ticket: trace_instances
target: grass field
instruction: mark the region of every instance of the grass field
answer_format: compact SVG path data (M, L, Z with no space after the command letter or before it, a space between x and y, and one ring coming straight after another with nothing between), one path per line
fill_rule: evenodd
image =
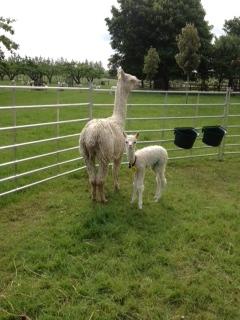
M240 258L239 213L240 209L239 192L240 185L239 178L240 163L237 154L220 162L217 158L177 160L170 161L167 170L168 187L161 200L158 204L153 202L154 188L154 176L150 171L146 178L143 211L139 211L136 205L130 205L132 173L124 165L121 170L121 192L113 193L111 174L107 181L108 205L92 204L89 198L89 189L86 173L82 171L0 199L0 320L20 319L24 315L36 320L65 319L139 320L156 319L173 320L177 319L198 320L236 320L240 318ZM24 91L16 94L16 104L35 104L63 102L83 102L88 100L86 93L70 93L63 91L58 98L55 92ZM186 108L129 107L128 116L194 115L196 111L195 107ZM222 124L204 120L193 120L162 122L129 122L126 127L133 130L191 125L198 127L208 124ZM56 110L39 109L32 112L21 111L17 115L17 123L34 123L56 120ZM20 130L15 138L17 142L56 136L56 127ZM17 150L19 158L53 150L60 146L55 143ZM151 99L144 93L130 95L130 103L150 103L164 102L164 95L151 94ZM60 110L60 119L71 119L88 115L85 107ZM56 161L55 156L35 162L25 163L18 167L19 172ZM167 139L173 135L169 131L163 138L162 133L141 133L141 140ZM12 112L0 111L0 126L12 125L13 116ZM94 97L94 103L113 103L113 95L96 93ZM78 123L70 126L61 126L59 134L78 133L81 129ZM0 93L1 105L12 105L12 95L3 89ZM199 99L208 103L223 103L223 96L207 96ZM214 114L223 112L218 106L198 110L199 114ZM14 135L1 132L1 145L13 143ZM111 108L94 108L94 116L108 116L111 112ZM185 100L184 96L168 96L168 103L179 103ZM11 161L13 154L8 151L1 152L1 162ZM77 145L77 137L61 143L60 148ZM2 167L0 176L7 176L13 168ZM77 151L61 157L76 157ZM238 108L233 106L230 113L239 113ZM237 118L232 118L230 124L238 124ZM191 96L189 102L196 102L196 96ZM23 182L29 182L32 177L26 177ZM239 129L233 129L232 133L239 134ZM173 142L166 145L172 149ZM178 154L182 151L175 151L171 155ZM79 162L71 167L81 166ZM203 145L199 139L197 146ZM11 187L9 183L2 188ZM233 101L240 101L236 96Z

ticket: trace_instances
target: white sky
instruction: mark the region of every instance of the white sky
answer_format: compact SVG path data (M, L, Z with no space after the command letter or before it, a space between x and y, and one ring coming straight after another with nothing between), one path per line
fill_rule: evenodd
M13 26L15 30L15 34L13 38L20 46L18 53L21 55L49 57L55 59L63 57L69 60L73 59L80 61L87 59L91 61L102 61L104 67L107 68L108 59L113 52L110 45L109 40L110 39L105 21L105 17L110 17L111 6L117 4L117 0L70 0L66 1L56 0L1 0L1 16L14 18L16 21ZM230 19L236 16L240 16L240 0L201 0L207 14L206 17L210 24L214 26L213 33L219 36L222 32L222 27L225 19Z

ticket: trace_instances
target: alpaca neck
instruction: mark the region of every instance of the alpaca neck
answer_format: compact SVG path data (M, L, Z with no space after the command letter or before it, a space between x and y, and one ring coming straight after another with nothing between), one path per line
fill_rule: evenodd
M135 150L133 149L129 149L127 150L127 154L128 160L130 165L134 164L136 158L135 154Z
M127 99L129 94L129 91L124 88L124 85L122 81L119 81L117 85L115 96L115 99L113 113L112 117L118 122L121 127L124 127L125 123L126 116L127 110L127 106L126 108L127 103Z

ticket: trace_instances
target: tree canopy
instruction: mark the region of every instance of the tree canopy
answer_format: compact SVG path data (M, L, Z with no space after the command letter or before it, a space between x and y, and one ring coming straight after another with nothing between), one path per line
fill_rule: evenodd
M183 29L182 27L182 32L177 37L177 43L179 51L179 53L175 56L177 64L178 64L181 69L183 69L184 73L187 74L189 81L189 76L192 71L197 68L200 62L200 57L198 53L198 51L201 45L200 42L197 29L195 28L193 24L187 24Z
M0 60L0 76L2 79L6 76L10 80L14 80L17 75L26 75L31 81L34 85L42 85L47 83L51 84L53 76L54 76L62 80L59 82L66 82L69 86L73 86L74 84L79 85L82 79L84 78L91 82L95 79L101 78L104 74L104 69L102 66L101 62L89 62L86 60L85 62L73 61L68 61L62 58L58 60L54 61L53 59L38 57L27 57L29 56L21 57L18 55L13 55L5 59Z
M235 35L240 37L240 17L234 17L234 18L229 20L225 20L225 21L223 29L226 33L226 34L231 35Z
M151 46L155 48L161 58L161 62L156 76L155 83L159 82L158 84L163 88L167 89L169 80L174 77L179 73L175 60L175 55L177 51L176 37L180 32L186 23L193 23L198 30L201 43L201 49L200 53L204 56L210 46L212 36L210 32L211 28L205 20L205 13L200 0L140 0L136 1L130 0L118 0L119 5L119 9L113 6L111 11L112 17L105 19L111 36L111 46L116 52L111 61L116 64L116 61L121 61L122 66L139 77L143 76L142 72L144 61L144 57Z
M12 35L14 34L14 30L12 26L12 23L16 21L13 19L0 17L0 59L3 59L4 57L4 49L6 49L8 51L12 52L18 48L18 44L16 43L7 36L6 33Z
M233 85L233 79L240 76L235 73L238 72L239 74L239 68L236 68L236 63L240 57L240 37L233 35L223 35L215 40L213 56L213 62L214 72L219 82L219 89L223 79L228 79L229 83L227 84L232 87Z
M148 51L147 55L145 55L144 60L144 64L143 73L146 74L146 78L150 81L150 88L152 87L151 84L151 83L158 71L158 67L160 62L160 59L156 49L151 47Z

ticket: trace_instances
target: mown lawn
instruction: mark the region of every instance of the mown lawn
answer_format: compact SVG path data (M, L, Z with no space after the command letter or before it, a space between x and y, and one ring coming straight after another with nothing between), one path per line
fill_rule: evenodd
M154 192L154 178L150 170L145 180L144 211L139 211L136 205L129 205L132 178L126 166L121 169L121 192L116 194L112 190L112 179L108 176L107 187L109 201L107 205L93 204L89 198L87 177L84 171L1 199L0 218L0 319L21 319L20 315L25 315L32 319L44 320L49 319L171 319L240 319L240 294L239 215L240 210L239 191L239 159L235 157L221 162L214 160L171 161L167 169L168 186L160 202L156 204L152 201Z

